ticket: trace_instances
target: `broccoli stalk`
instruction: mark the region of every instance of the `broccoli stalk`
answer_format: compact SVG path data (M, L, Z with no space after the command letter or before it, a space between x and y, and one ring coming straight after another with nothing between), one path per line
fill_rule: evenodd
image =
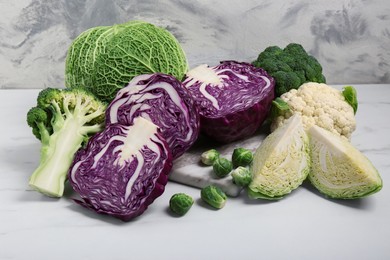
M50 197L62 197L64 190L64 184L75 154L82 144L86 140L93 134L103 130L104 114L106 105L97 100L94 96L84 90L78 89L61 90L48 88L40 92L38 98L38 105L30 110L27 115L27 124L32 127L34 134L41 142L40 164L33 173L30 178L29 185L34 189Z

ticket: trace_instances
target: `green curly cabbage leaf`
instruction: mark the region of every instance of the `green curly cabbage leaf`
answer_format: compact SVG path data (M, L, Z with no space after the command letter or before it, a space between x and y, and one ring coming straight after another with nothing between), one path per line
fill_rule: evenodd
M65 84L67 88L78 87L82 87L88 89L102 100L109 102L114 98L118 90L122 88L134 77L141 74L150 74L158 72L168 74L182 80L188 69L188 63L184 52L176 38L169 32L165 29L146 22L138 21L132 21L127 23L110 26L102 26L92 28L80 34L72 43L67 53L65 69Z

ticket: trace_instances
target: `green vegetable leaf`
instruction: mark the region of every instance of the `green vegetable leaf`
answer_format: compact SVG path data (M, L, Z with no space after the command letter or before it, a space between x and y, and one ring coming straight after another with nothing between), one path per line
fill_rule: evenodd
M276 99L272 101L271 111L270 113L271 119L272 119L285 114L286 112L290 111L290 108L287 102L285 102L282 98L278 97Z
M80 34L72 43L68 51L65 64L65 84L67 88L80 87L88 89L99 98L104 101L109 102L114 98L118 90L127 85L133 77L143 74L149 74L159 72L175 76L178 80L182 80L188 69L188 63L184 52L176 38L167 30L149 23L140 21L131 21L126 23L109 26L94 27Z
M352 86L345 86L342 92L345 99L352 107L354 111L355 115L356 114L358 106L357 95L356 89Z

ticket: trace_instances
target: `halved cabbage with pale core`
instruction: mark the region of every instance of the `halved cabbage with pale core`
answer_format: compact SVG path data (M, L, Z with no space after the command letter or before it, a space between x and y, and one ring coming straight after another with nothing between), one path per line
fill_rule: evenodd
M312 169L308 177L311 183L322 193L331 198L344 199L353 199L367 196L379 191L382 187L382 180L377 170L365 155L364 155L350 143L326 130L317 126L313 126L307 131L310 139L310 146L312 165Z
M73 163L68 173L68 178L73 189L80 195L81 199L74 199L75 202L98 213L114 216L124 221L128 221L142 214L154 200L164 192L172 165L172 158L170 150L157 125L142 117L138 117L133 120L133 125L110 124L101 132L94 135L89 141L86 147L79 150L75 156Z
M309 140L303 126L301 117L297 114L288 119L285 124L278 128L266 138L255 152L253 162L251 167L252 175L252 181L248 187L248 196L251 198L272 199L280 199L302 184L308 174L310 169Z
M251 136L258 130L265 120L269 112L274 96L274 79L268 75L266 71L244 62L230 61L222 61L219 65L211 67L207 65L201 65L187 72L183 85L191 94L199 111L200 119L200 126L201 130L204 134L221 143L228 143Z

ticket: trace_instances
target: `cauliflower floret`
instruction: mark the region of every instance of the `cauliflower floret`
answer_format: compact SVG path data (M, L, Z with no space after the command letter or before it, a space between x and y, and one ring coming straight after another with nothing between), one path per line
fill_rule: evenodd
M340 136L350 139L352 133L356 128L356 122L354 114L354 110L350 104L345 99L342 92L323 83L318 83L310 82L302 85L297 89L292 89L279 97L290 106L290 111L274 119L271 125L271 131L273 131L284 123L288 118L297 113L301 115L305 129L309 129L311 126L316 125L328 130Z

